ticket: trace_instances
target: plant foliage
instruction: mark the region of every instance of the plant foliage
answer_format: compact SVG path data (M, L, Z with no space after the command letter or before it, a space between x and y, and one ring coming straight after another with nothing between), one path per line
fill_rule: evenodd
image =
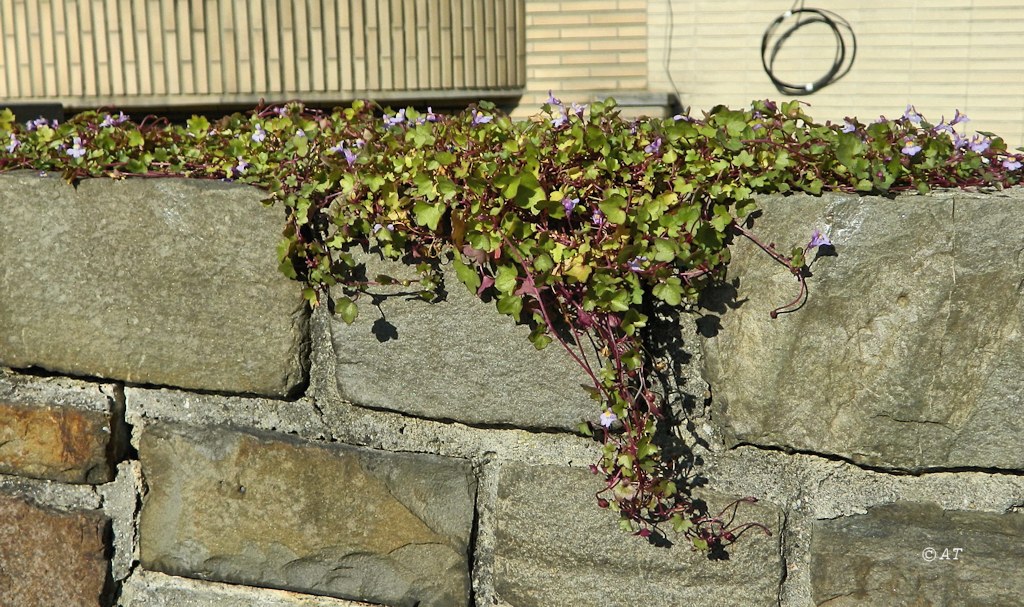
M95 175L226 179L259 185L288 213L279 255L281 272L303 283L305 296L315 306L336 293L332 310L349 323L357 317L359 296L378 285L399 282L387 275L367 279L354 250L371 248L387 258L411 260L420 273L414 287L428 300L434 297L446 263L470 291L493 303L498 311L532 327L530 339L539 350L556 341L589 375L601 422L580 429L603 440L604 448L593 470L607 479L597 503L621 514L623 528L645 537L661 537L668 526L704 551L729 543L754 522L734 527L724 513L713 517L697 510L687 494L678 465L664 455L654 436L665 408L648 384L649 357L641 339L652 299L674 307L694 301L703 287L723 277L733 238L749 237L793 272L800 294L777 313L797 304L804 295L805 255L828 240L821 234L785 252L759 241L750 229L756 193L839 191L872 193L951 187L1004 187L1020 183L1022 157L986 132L968 139L956 131L963 115L931 125L910 106L901 118L864 124L852 118L841 124L816 124L798 103L755 102L745 111L717 107L698 118L624 120L612 101L568 107L552 96L534 121L514 122L485 101L456 116L404 109L392 114L364 101L328 114L293 103L230 116L214 123L198 116L179 126L148 117L137 124L121 114L88 111L61 125L40 120L18 125L9 111L0 112L0 170L24 168L59 172L69 180Z

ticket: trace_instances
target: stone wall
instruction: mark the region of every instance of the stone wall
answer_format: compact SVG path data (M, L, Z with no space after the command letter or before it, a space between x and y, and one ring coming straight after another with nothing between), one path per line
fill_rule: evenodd
M814 228L826 230L836 250L813 261L808 302L772 322L766 312L795 295L794 278L748 243L736 247L729 285L710 295L698 313L663 313L649 339L668 359L664 381L684 422L678 432L693 454L696 494L713 511L744 495L759 500L738 510L738 521L760 521L773 533L747 532L722 560L709 560L681 545L657 547L618 531L616 516L595 506L597 443L573 433L578 421L597 418L598 407L580 396L580 373L556 347L536 354L524 331L448 280L446 301L431 305L394 291L366 301L354 326L304 308L298 286L277 275L275 253L283 211L260 205L260 191L231 184L175 180L85 181L73 187L53 177L18 172L0 176L0 604L6 605L228 606L703 605L1018 604L1024 593L1024 415L1024 232L1013 227L1024 193L947 193L891 199L839 196L764 199L756 227L767 239L786 245L805 242Z

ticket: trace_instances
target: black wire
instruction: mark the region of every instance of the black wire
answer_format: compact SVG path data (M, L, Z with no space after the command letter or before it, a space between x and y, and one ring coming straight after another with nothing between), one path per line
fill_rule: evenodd
M797 1L790 10L776 18L767 28L762 38L761 51L762 64L766 73L779 92L791 96L811 94L840 79L848 73L852 67L856 53L856 37L849 23L837 14L830 11L803 7L803 2L798 0L801 8L796 8ZM815 23L823 23L832 30L836 43L836 50L832 65L824 76L813 82L802 84L795 84L784 81L777 77L773 70L775 60L784 43L801 28ZM769 44L781 23L793 16L797 17L796 22L780 34L773 44L769 54ZM847 52L848 46L844 34L849 37L849 53Z

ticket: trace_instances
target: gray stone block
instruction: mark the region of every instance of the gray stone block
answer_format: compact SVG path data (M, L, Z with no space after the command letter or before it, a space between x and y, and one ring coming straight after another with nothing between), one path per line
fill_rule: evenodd
M730 605L777 605L783 574L780 541L781 511L765 504L745 505L739 509L738 521L757 521L771 528L774 535L769 538L755 528L742 535L739 542L729 548L729 560L709 560L681 541L670 548L656 547L619 529L617 515L596 506L594 494L601 486L596 476L585 469L548 466L534 467L510 464L501 468L495 514L496 526L494 572L496 590L501 600L516 607L675 605L711 606ZM722 507L732 500L710 492L702 495L712 509Z
M125 582L120 593L118 607L376 607L371 604L319 596L301 594L284 591L202 581L165 575L157 572L139 570Z
M305 381L308 315L298 285L278 273L275 252L283 224L282 210L261 205L262 192L254 188L218 182L178 179L86 180L74 188L57 178L19 172L0 177L0 364L20 368L34 366L64 373L205 390L285 396Z
M803 308L772 321L768 312L795 297L798 285L791 274L745 239L737 243L728 273L739 280L738 294L721 316L721 330L705 342L706 377L713 391L713 414L731 444L746 443L838 455L862 464L918 470L943 467L1024 468L1024 418L1020 414L1024 401L1024 231L1011 229L1024 206L1024 193L1019 189L993 195L947 192L891 199L847 195L767 197L760 200L764 213L753 227L764 239L786 248L807 243L814 228L823 229L830 237L839 256L818 258L813 264L809 298ZM723 305L721 292L709 305Z
M812 528L811 557L812 596L815 604L836 607L863 605L915 606L919 605L1009 607L1019 605L1024 593L1024 578L1020 573L1024 568L1024 513L1001 514L946 511L933 504L900 503L871 509L867 514L816 522Z
M424 454L398 454L336 446L322 446L276 437L251 435L222 428L202 428L160 423L147 426L140 443L140 458L149 491L144 499L140 525L141 561L145 568L170 574L382 603L399 607L467 605L469 600L468 549L473 520L476 482L468 462Z
M388 297L359 298L359 316L351 326L335 316L331 326L339 395L360 406L397 411L420 417L457 421L470 424L575 430L583 419L596 421L601 409L580 386L590 379L556 342L538 352L527 339L530 330L496 311L493 304L479 301L446 266L444 282L445 300L431 303L410 294L413 289L396 286L376 289ZM416 274L401 264L369 260L369 276L384 273L401 278L413 278Z

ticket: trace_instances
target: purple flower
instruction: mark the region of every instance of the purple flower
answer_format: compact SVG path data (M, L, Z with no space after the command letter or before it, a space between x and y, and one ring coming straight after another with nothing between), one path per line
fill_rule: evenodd
M945 133L951 135L955 132L951 125L941 122L932 128L935 133Z
M957 124L969 122L970 120L965 114L961 114L959 110L955 110L955 115L953 119L949 124L952 126L958 125Z
M592 216L592 221L595 225L599 227L604 225L605 221L604 217L601 211L594 209Z
M649 154L657 154L660 149L662 141L660 137L654 141L646 146L645 145L644 151Z
M850 133L855 131L857 126L848 120L845 120L841 132L846 133Z
M263 129L262 125L258 124L257 123L255 132L251 136L252 141L257 143L261 143L265 140L266 134L265 130Z
M476 109L473 109L472 114L473 115L472 122L472 126L476 126L489 123L493 121L493 116L490 116L479 113Z
M357 155L345 146L344 141L329 149L330 151L336 153L344 155L345 159L349 166L351 166L357 161Z
M970 149L976 153L981 154L985 152L989 147L992 141L986 137L977 138L973 139L969 145Z
M1008 158L1002 161L1002 166L1008 170L1013 171L1020 169L1022 167L1022 163L1016 158Z
M904 146L901 151L904 154L911 157L915 155L921 151L921 146L916 144L913 140L907 139Z
M115 117L107 114L102 122L101 121L100 127L110 127L119 125L127 121L130 118L122 112L124 111L119 111L119 115Z
M237 156L238 164L234 168L235 174L240 174L244 172L251 165L244 160L242 156Z
M303 129L299 128L296 132L295 135L297 137L304 138L308 137Z
M626 265L628 270L634 272L641 272L643 268L642 267L641 263L647 261L647 258L643 256L638 256L628 261Z
M579 202L579 198L564 198L562 201L562 205L565 210L567 214L570 214Z
M29 131L33 131L37 129L42 127L51 126L51 128L55 128L58 124L57 120L53 120L50 124L45 118L40 117L34 120L26 122L26 129Z
M559 128L565 124L568 119L568 115L563 107L560 107L559 110L560 110L557 116L551 120L551 123L554 128Z
M6 146L7 152L9 153L13 153L15 149L21 145L21 142L17 139L15 134L11 132L10 137L10 144Z
M922 117L916 110L913 106L908 104L904 113L903 117L913 124L917 125L921 123Z
M611 427L614 422L618 419L614 413L610 411L604 411L600 416L600 423L603 427L607 428Z
M86 149L82 147L80 137L75 136L77 137L73 137L73 143L72 147L65 152L70 156L74 158L79 159L87 153Z
M578 116L582 116L586 108L586 104L583 105L573 102L570 107L570 112Z
M549 96L546 102L547 103L553 106L561 106L562 102L558 99L553 96L553 92L549 88Z
M807 250L822 246L832 246L832 244L828 237L819 230L815 229L812 234L811 240L806 247Z
M386 126L393 126L401 124L406 121L406 109L400 109L393 118L388 115L384 115L383 120Z

